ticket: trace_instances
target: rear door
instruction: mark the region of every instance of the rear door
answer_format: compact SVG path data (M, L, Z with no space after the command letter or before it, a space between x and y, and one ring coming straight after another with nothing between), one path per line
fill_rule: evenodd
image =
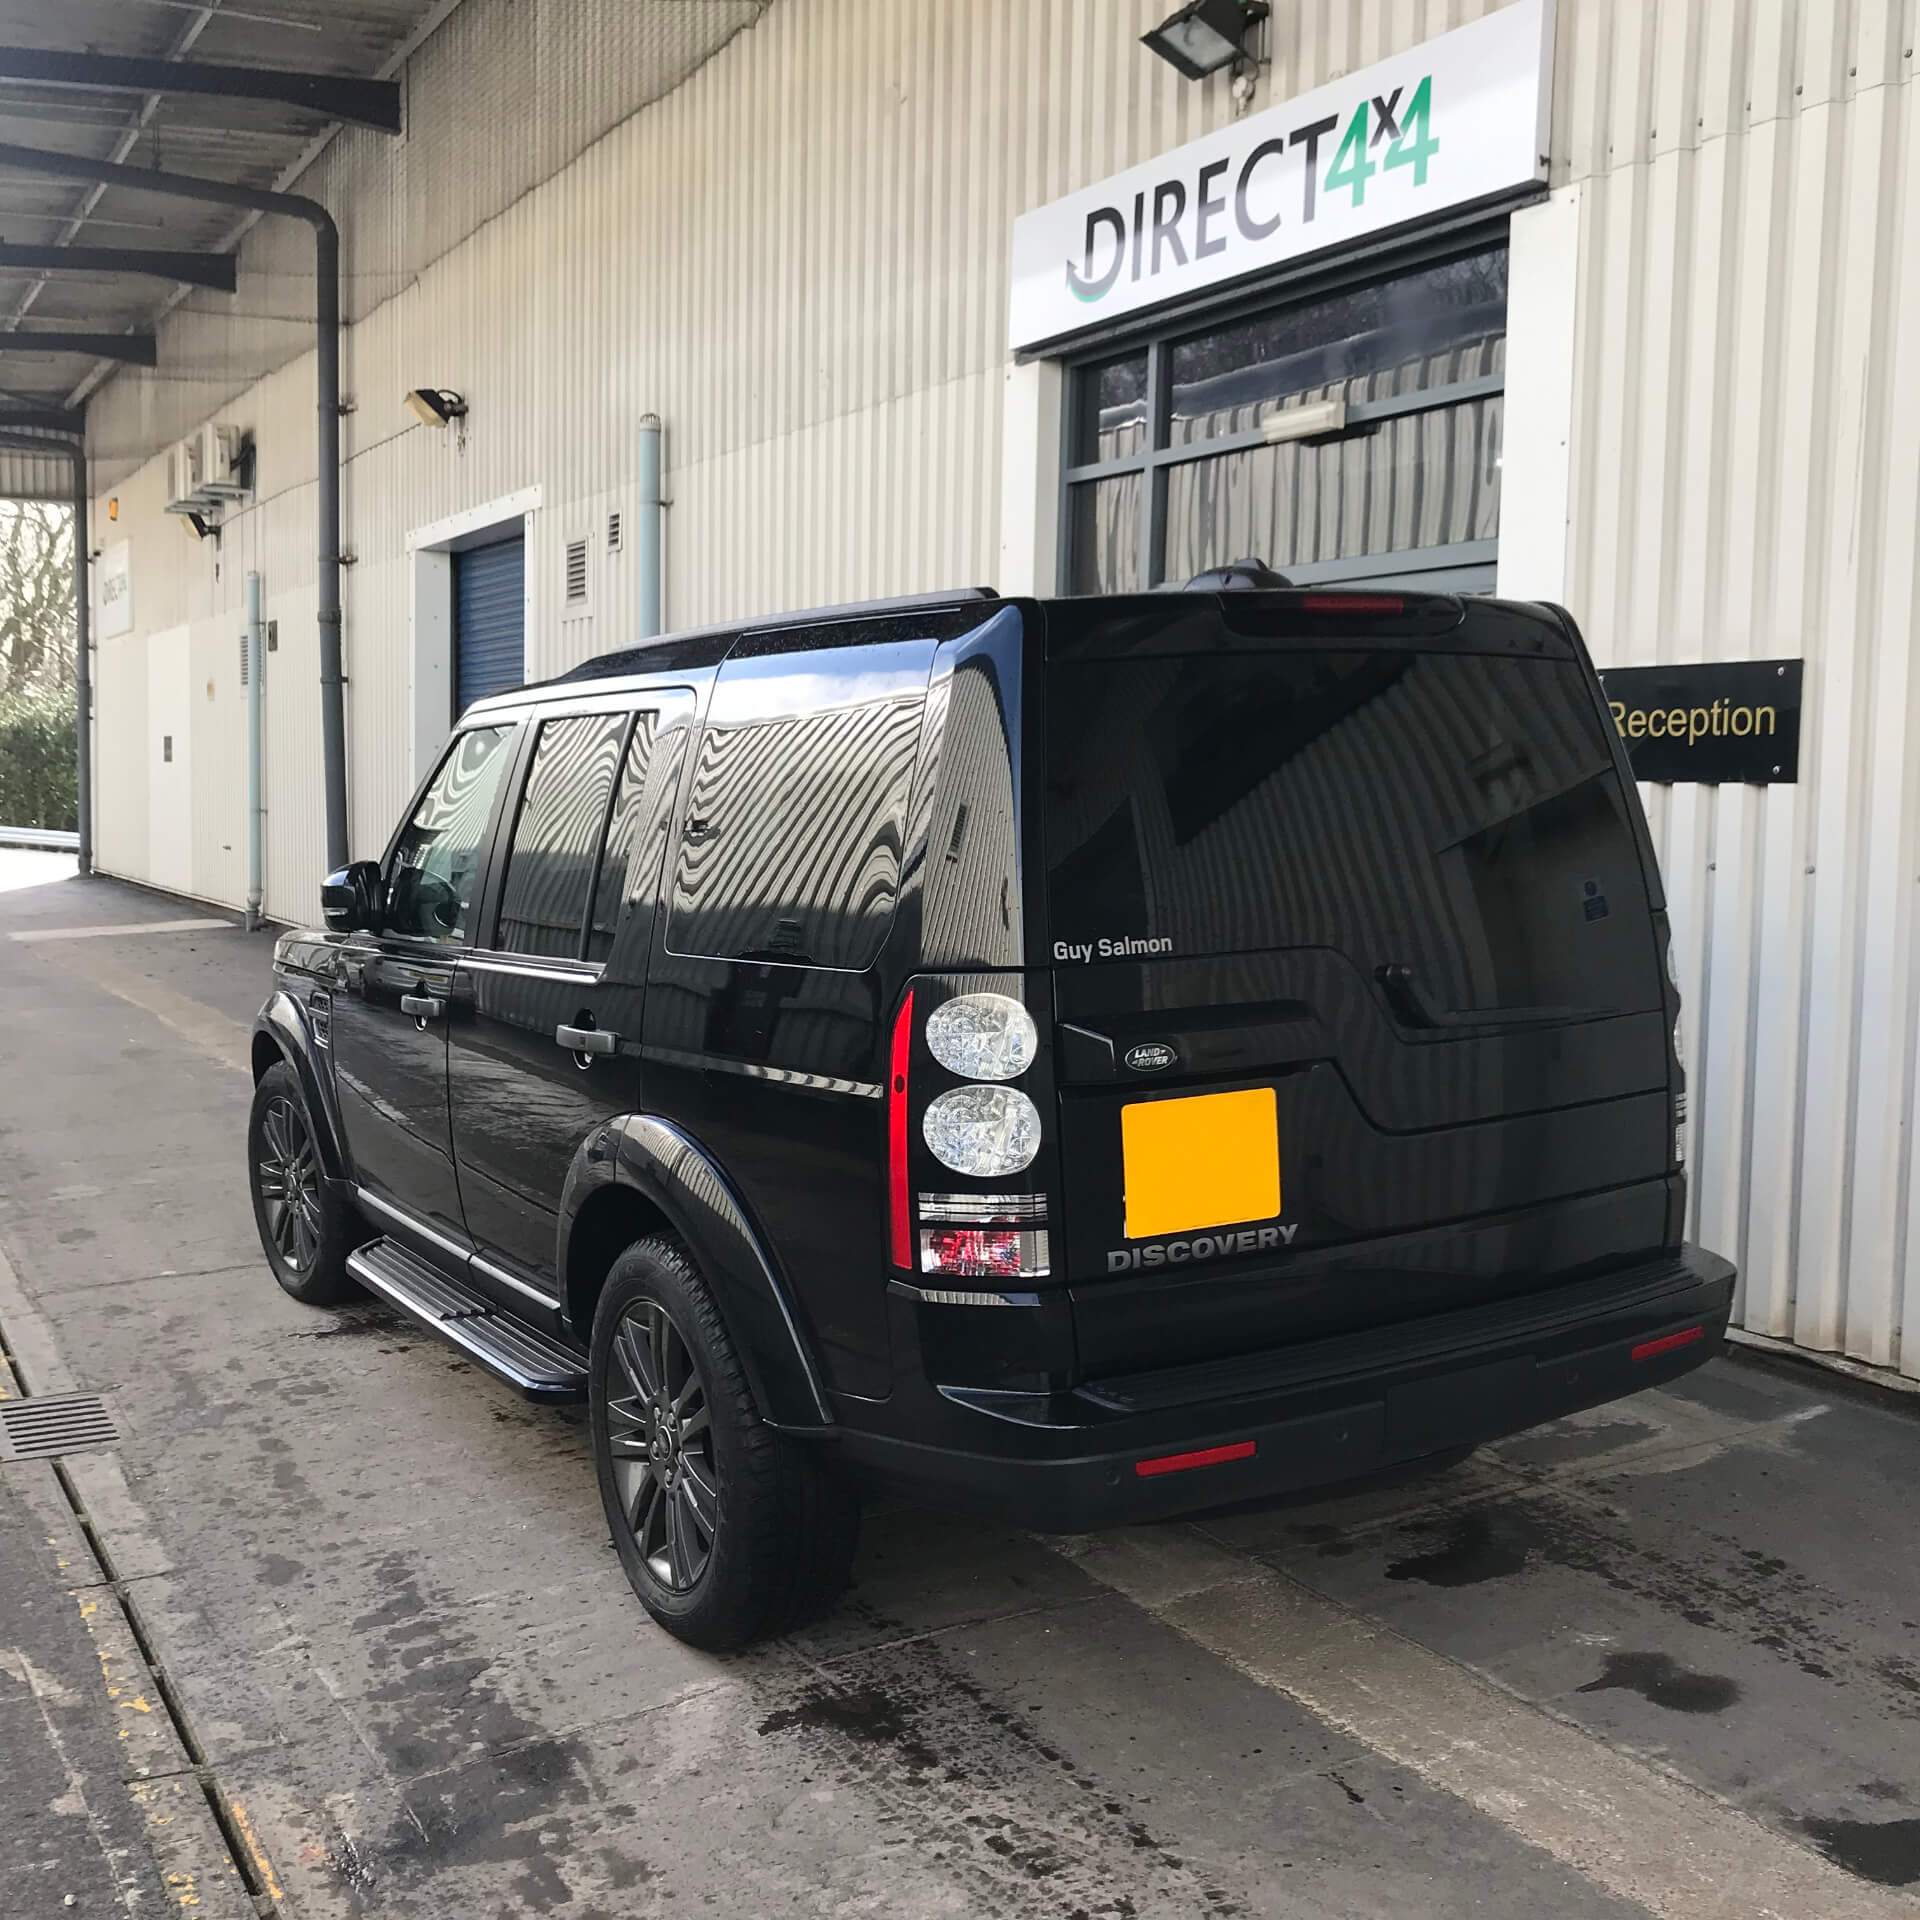
M1585 660L1557 624L1528 610L1409 596L1293 594L1086 604L1049 616L1045 838L1068 1257L1084 1360L1095 1369L1286 1342L1484 1300L1662 1241L1671 1163L1669 1047L1663 964L1637 818ZM1507 1266L1467 1252L1462 1230L1495 1218L1540 1222ZM1586 1237L1557 1231L1558 1206L1619 1189L1644 1196Z
M485 938L459 965L453 985L449 1063L452 1130L466 1223L475 1244L474 1276L510 1305L557 1305L554 1269L558 1210L573 1157L598 1121L638 1106L642 997L665 838L693 696L677 689L609 701L575 701L540 715L502 849Z

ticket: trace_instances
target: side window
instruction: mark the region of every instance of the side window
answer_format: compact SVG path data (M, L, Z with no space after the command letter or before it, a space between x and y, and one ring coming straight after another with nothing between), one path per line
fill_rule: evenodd
M457 736L396 845L386 880L384 924L388 933L452 943L468 939L481 848L499 784L512 754L507 750L514 730L511 726L480 727Z
M608 958L629 891L628 876L646 797L658 715L643 711L637 715L615 797L594 891L586 954L587 960L602 963ZM658 866L659 834L651 836Z
M735 658L722 667L699 748L674 878L667 944L676 954L859 970L873 963L891 925L900 876L909 795L935 643L915 641L814 653Z
M504 950L535 956L574 959L581 954L587 908L628 718L625 713L552 718L541 724L528 778L511 836L495 945Z

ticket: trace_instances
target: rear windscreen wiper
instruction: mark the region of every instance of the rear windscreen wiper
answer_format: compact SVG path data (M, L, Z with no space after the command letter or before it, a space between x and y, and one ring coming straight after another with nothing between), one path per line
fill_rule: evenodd
M1389 963L1376 967L1375 975L1399 1024L1421 1030L1454 1030L1506 1025L1566 1023L1610 1017L1619 1011L1611 1007L1528 1007L1457 1010L1436 1008L1421 988L1412 968L1403 964Z

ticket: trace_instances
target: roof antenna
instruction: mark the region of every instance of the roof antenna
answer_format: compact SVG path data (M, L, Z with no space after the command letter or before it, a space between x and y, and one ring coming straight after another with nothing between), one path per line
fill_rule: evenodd
M1206 592L1255 591L1291 588L1293 582L1259 558L1246 558L1196 574L1187 582L1184 590Z

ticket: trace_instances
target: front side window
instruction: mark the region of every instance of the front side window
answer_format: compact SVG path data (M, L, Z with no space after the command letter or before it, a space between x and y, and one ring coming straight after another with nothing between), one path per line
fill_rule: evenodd
M549 719L541 725L529 776L511 837L495 945L505 951L552 958L579 958L588 902L629 716L618 713Z
M456 944L468 939L482 849L493 803L510 756L511 725L475 728L457 736L394 849L386 880L383 924L386 932L413 938Z

